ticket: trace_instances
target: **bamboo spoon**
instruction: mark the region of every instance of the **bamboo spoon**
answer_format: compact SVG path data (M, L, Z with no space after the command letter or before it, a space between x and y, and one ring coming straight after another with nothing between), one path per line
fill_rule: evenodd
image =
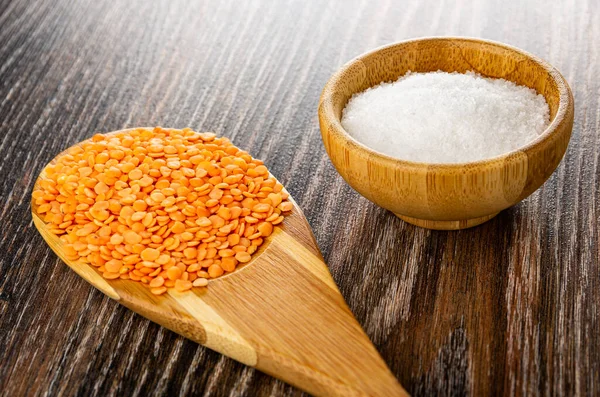
M75 272L106 295L141 315L183 336L316 395L331 396L403 396L407 395L390 371L350 311L325 265L309 225L297 204L291 200L294 205L292 212L253 256L252 261L230 274L210 281L208 287L180 293L172 289L162 296L156 296L140 283L129 280L106 280L91 266L66 259L61 240L49 230L37 213L36 205L32 202L32 215L35 225L52 250Z

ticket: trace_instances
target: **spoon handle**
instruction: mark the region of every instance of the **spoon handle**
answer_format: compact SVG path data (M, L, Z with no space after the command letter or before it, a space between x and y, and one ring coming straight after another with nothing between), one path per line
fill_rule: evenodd
M207 291L191 293L170 292L169 296L189 313L204 330L205 337L199 339L195 330L178 330L183 334L211 348L316 395L335 396L365 395L372 396L400 396L406 394L359 325L344 301L318 251L282 230L278 230L271 243L255 263L225 278L212 282Z

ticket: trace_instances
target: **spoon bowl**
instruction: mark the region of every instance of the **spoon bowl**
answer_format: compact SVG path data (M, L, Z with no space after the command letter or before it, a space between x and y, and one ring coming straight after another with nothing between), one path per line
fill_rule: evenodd
M37 206L32 201L32 216L36 227L50 248L76 273L106 295L139 314L183 336L316 395L331 396L402 396L406 394L352 314L339 291L324 262L307 221L298 205L292 199L293 210L253 256L252 261L229 274L209 281L208 287L182 292L172 289L160 296L153 295L142 283L129 280L106 280L93 266L69 260L65 254L62 240L52 233L37 212Z

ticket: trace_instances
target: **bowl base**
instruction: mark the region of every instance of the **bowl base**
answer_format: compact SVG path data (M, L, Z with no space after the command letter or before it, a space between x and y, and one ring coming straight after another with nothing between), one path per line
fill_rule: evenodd
M440 230L458 230L473 227L481 224L495 217L499 213L495 213L483 217L453 221L437 221L414 218L399 214L394 214L404 221L417 226L429 229Z

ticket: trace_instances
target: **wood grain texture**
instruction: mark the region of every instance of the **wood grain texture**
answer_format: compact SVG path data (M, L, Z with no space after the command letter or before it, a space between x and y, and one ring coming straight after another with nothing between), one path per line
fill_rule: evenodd
M262 160L291 193L307 217L330 270L351 310L401 383L414 395L598 395L600 391L600 344L598 340L600 297L600 206L600 82L597 77L600 63L600 4L595 0L534 1L388 1L192 2L92 1L0 0L0 342L0 394L9 396L36 395L119 396L123 395L298 396L303 394L294 388L181 337L125 309L84 282L45 247L29 216L30 194L37 174L58 152L98 132L140 125L160 125L218 131ZM475 36L507 43L543 58L559 69L571 86L577 106L572 137L565 158L547 182L527 199L478 227L456 232L437 232L413 227L355 193L334 170L321 143L317 115L319 96L328 78L348 60L377 46L409 38L433 35Z
M148 319L183 336L245 364L259 369L315 395L344 397L357 396L407 396L352 314L334 282L321 255L307 220L295 201L289 196L293 209L253 255L251 261L236 268L235 272L208 281L208 287L182 292L171 289L164 295L156 296L141 283L128 280L107 280L92 265L68 259L63 242L42 219L34 199L30 205L33 222L45 241L61 260L90 284L121 304ZM89 138L60 153L49 163L55 165L58 159L80 145L91 144ZM34 186L34 190L40 190L40 180L51 179L43 168ZM119 130L106 135L126 133L130 130Z
M439 230L455 230L476 226L492 218L501 211L521 201L541 186L554 171L565 153L571 135L574 116L574 105L571 90L559 71L541 59L510 46L486 40L467 38L438 37L408 40L375 49L352 60L337 71L326 84L320 97L318 114L323 141L331 161L350 186L370 200L414 225ZM472 71L487 77L505 79L536 90L544 96L549 106L550 124L535 140L511 152L476 162L449 164L431 164L396 159L369 148L356 140L343 129L341 122L343 109L353 95L384 82L394 81L409 72L427 73L439 70L450 73Z

